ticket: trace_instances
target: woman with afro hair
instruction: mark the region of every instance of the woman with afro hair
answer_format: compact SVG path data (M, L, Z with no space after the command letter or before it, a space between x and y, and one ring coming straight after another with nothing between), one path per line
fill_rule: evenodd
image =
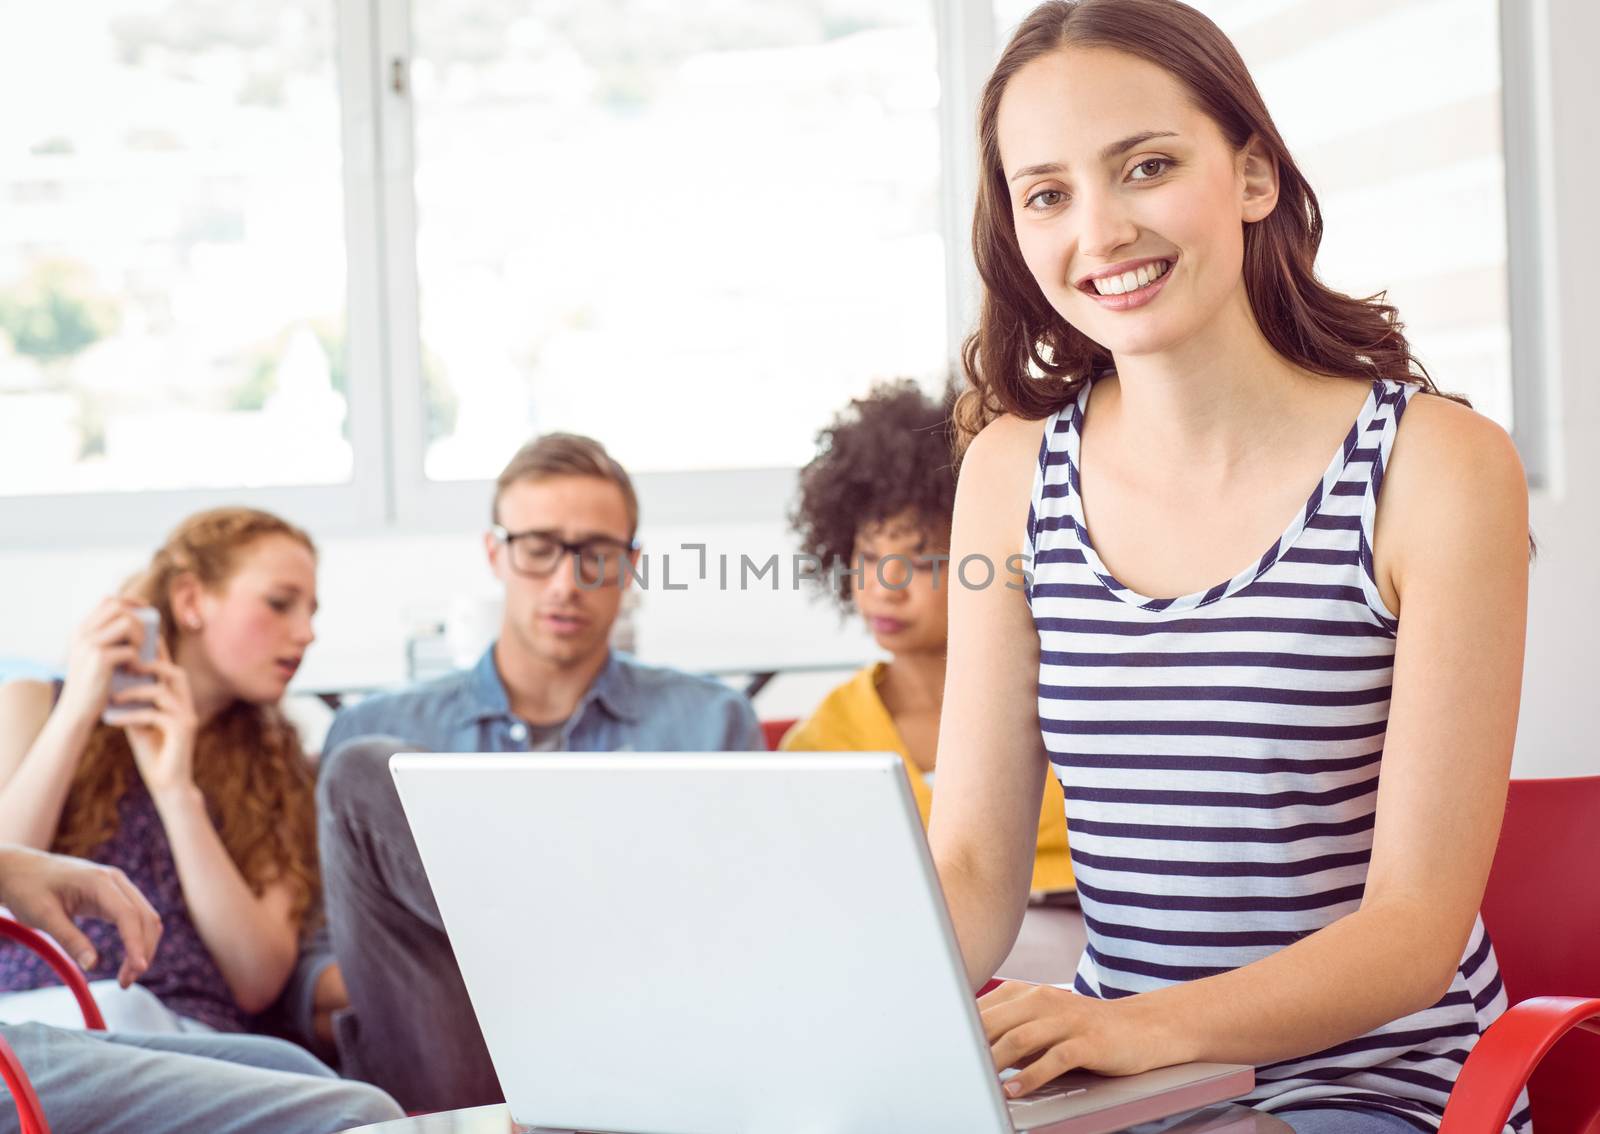
M935 773L934 762L944 690L947 637L948 556L955 490L949 405L934 402L911 380L883 383L849 405L818 437L818 455L802 470L800 500L792 518L804 551L823 564L817 576L845 615L859 614L890 660L871 664L828 694L813 714L786 733L780 747L794 751L895 751L902 757L924 826L930 813ZM1041 806L1032 888L1037 892L1072 888L1061 788L1048 778Z

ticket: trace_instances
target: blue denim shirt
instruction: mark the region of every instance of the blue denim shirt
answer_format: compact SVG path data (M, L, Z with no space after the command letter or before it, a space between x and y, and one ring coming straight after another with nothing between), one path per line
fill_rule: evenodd
M614 650L562 729L560 750L582 752L653 751L757 751L765 749L761 728L746 697L716 680L644 664L626 654ZM452 673L407 690L374 695L338 712L324 743L323 753L330 753L346 741L363 736L390 736L430 752L527 752L528 726L514 715L490 646L473 668Z

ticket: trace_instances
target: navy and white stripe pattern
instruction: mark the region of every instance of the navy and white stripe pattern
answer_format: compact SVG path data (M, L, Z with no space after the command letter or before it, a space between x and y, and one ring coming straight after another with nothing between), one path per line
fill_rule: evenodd
M1363 409L1301 512L1262 558L1225 583L1177 599L1148 599L1120 584L1100 561L1087 534L1079 493L1078 453L1090 386L1046 423L1028 523L1029 600L1040 641L1039 714L1044 743L1065 793L1071 855L1089 939L1074 985L1081 994L1115 998L1245 966L1359 908L1369 863L1398 622L1376 588L1371 548L1375 508L1388 455L1414 386L1376 381ZM1480 1034L1507 1005L1494 955L1480 919L1447 994L1433 1006L1327 1051L1261 1068L1251 1103L1271 1111L1306 1105L1374 1107L1402 1115L1423 1130L1435 1129L1457 1072ZM1524 1097L1509 1129L1525 1134L1529 1118Z

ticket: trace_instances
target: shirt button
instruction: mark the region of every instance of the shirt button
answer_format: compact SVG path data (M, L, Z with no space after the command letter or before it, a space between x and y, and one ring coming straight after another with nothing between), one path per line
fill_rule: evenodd
M509 732L511 739L519 743L527 741L528 731L526 725L520 722L516 722L510 727Z

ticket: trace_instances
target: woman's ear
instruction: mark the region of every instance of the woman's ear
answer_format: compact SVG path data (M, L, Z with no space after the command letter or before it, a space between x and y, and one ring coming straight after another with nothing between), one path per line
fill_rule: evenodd
M200 606L202 590L198 577L191 572L182 572L175 576L169 584L169 601L179 632L199 630L203 624L203 616Z
M1264 219L1271 214L1277 203L1279 188L1277 164L1270 152L1257 136L1253 135L1237 155L1237 167L1241 196L1241 217L1247 223L1253 223Z

